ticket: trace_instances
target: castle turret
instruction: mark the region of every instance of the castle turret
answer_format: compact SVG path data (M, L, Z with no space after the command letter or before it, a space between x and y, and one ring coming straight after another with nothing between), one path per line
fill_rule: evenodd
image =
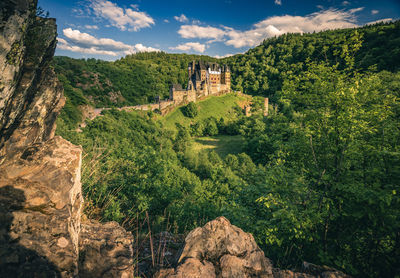
M231 82L231 73L229 67L227 65L223 65L223 67L221 75L221 84L222 84L226 85L226 89L229 90L230 90Z

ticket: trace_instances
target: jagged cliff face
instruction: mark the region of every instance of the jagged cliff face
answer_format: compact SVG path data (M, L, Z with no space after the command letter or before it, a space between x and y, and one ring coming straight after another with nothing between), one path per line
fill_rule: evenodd
M95 221L81 222L82 197L80 177L82 147L74 145L58 136L54 137L56 118L64 104L63 89L50 65L56 46L57 29L54 19L36 17L37 0L2 0L0 4L0 200L0 277L99 277L105 275L111 277L133 277L132 236L116 223L101 224Z
M61 85L58 81L54 72L49 65L54 53L56 45L56 25L54 19L36 17L36 10L37 0L19 0L0 2L0 66L1 70L0 83L0 160L11 156L25 146L32 143L42 142L54 136L56 118L64 103L63 90Z
M78 270L78 240L82 202L80 178L81 148L73 145L60 137L54 137L55 120L64 103L63 90L49 64L54 53L56 45L56 27L55 20L36 17L36 0L19 0L1 2L0 39L0 66L2 74L0 76L0 187L2 200L0 210L1 220L1 250L0 273L6 276L18 273L18 276L29 276L33 273L43 273L50 276L75 276Z

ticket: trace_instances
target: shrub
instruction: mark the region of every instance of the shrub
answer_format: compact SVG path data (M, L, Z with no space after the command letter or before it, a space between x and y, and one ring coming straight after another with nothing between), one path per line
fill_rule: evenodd
M206 120L204 135L211 136L219 135L218 134L218 129L216 121L217 120L213 117L211 117Z
M182 110L183 114L187 117L193 118L197 116L198 112L198 108L196 104L193 102L191 102L185 106Z

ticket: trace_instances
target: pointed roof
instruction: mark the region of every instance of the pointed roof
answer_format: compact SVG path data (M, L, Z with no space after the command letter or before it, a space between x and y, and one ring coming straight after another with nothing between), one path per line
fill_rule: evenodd
M201 70L206 70L207 68L204 62L200 60L198 63L200 71Z

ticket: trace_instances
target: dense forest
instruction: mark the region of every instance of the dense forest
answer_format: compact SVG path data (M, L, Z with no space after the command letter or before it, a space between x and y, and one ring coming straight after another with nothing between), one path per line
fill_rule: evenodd
M234 88L256 96L270 96L275 107L266 118L262 112L262 97L253 97L252 116L246 117L237 104L231 104L228 112L215 117L211 112L205 116L200 104L191 104L174 112L188 119L186 125L176 124L175 129L166 129L168 119L152 113L125 112L114 109L106 111L103 116L88 122L81 132L77 132L70 114L81 104L108 104L100 98L107 92L77 84L93 84L93 80L80 80L88 74L105 89L108 82L113 92L119 91L124 100L117 104L149 101L156 79L161 90L166 89L169 82L185 83L187 61L200 57L159 53L137 54L112 62L93 60L78 60L62 57L56 58L55 67L64 86L68 102L58 121L58 134L76 144L82 145L84 152L82 180L86 201L85 213L92 218L117 221L132 231L148 216L154 232L168 230L173 233L184 233L222 214L247 232L251 232L264 251L279 267L296 268L304 261L333 266L357 277L395 277L400 275L400 200L399 196L400 158L400 54L400 21L354 29L328 31L314 34L289 34L267 40L245 54L223 59L232 68ZM199 136L214 138L220 136L241 138L242 153L219 154L212 150L194 150L194 143Z
M333 65L339 63L339 69L344 69L346 63L345 59L347 54L354 58L354 68L363 71L379 71L383 70L396 71L400 69L400 21L392 23L383 23L366 26L362 28L335 30L309 34L287 34L266 40L259 46L251 49L243 55L237 55L222 60L229 65L232 70L233 85L235 89L251 94L273 97L276 91L281 90L284 80L305 71L309 65L306 61L322 61Z

